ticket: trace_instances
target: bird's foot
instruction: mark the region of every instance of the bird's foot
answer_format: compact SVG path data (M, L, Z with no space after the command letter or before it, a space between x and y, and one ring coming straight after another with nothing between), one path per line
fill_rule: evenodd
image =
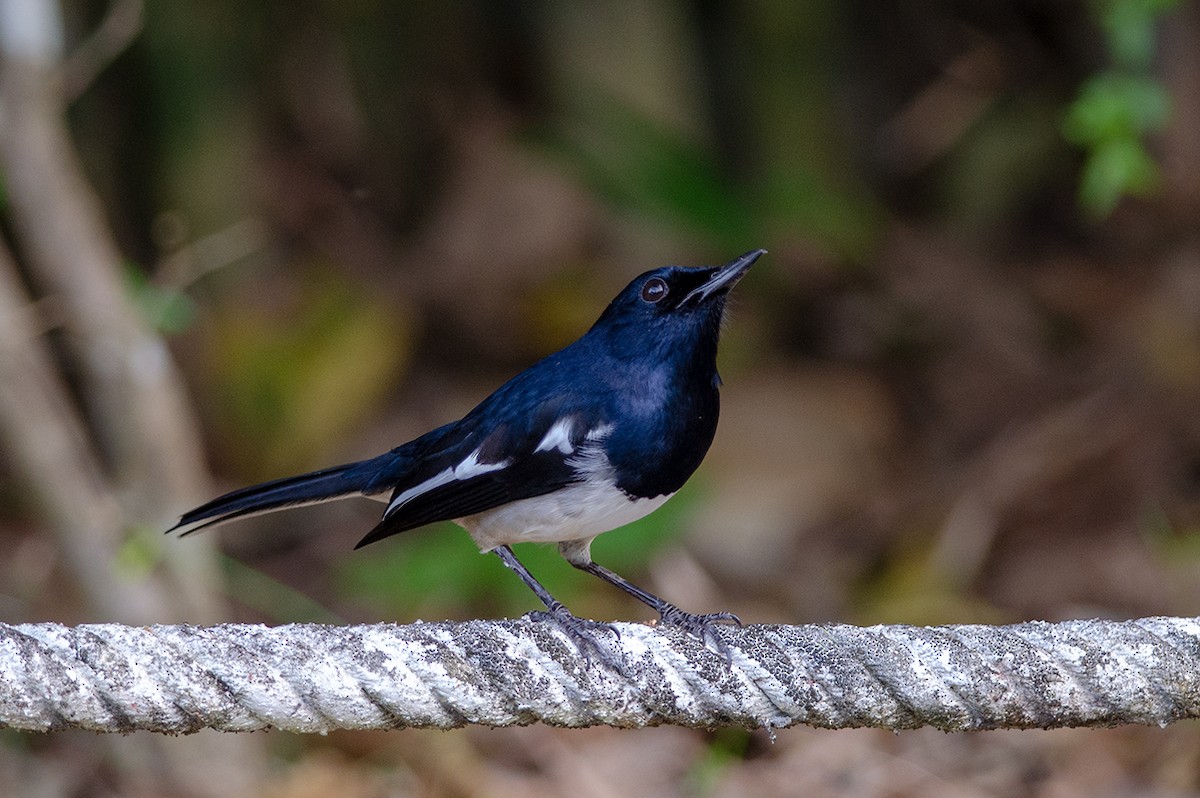
M660 623L680 628L701 640L708 647L725 656L727 660L732 659L729 649L717 632L718 626L724 625L743 626L739 617L731 613L725 612L705 614L694 614L686 612L671 604L667 604L660 611Z
M558 626L574 643L586 660L595 660L623 675L629 676L624 664L608 645L602 642L597 631L611 632L618 640L621 633L609 623L580 618L574 615L561 603L556 603L545 611L535 611L527 613L526 617L535 621L552 623Z

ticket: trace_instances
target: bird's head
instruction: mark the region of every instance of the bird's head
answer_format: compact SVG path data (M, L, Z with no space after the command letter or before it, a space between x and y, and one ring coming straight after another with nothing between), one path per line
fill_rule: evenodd
M766 250L759 249L747 253L725 265L712 267L693 267L671 266L651 270L634 279L608 306L589 334L621 347L633 347L643 352L665 349L691 350L696 346L715 349L728 293Z

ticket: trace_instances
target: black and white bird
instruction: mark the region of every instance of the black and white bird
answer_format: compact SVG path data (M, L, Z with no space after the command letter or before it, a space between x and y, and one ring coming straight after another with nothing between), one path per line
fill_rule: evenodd
M452 520L466 529L483 552L493 552L529 586L556 620L578 641L596 647L587 622L575 617L543 587L515 557L510 544L526 542L556 543L567 562L620 588L658 612L662 623L679 626L712 641L712 623L741 623L731 613L689 614L592 561L589 544L600 534L637 520L661 506L686 482L708 451L717 427L719 403L716 356L727 294L764 252L760 248L720 267L662 267L637 276L612 302L584 336L515 376L463 417L374 458L236 490L187 512L171 531L191 532L240 517L352 496L364 496L388 502L381 521L358 543L358 547L437 521Z

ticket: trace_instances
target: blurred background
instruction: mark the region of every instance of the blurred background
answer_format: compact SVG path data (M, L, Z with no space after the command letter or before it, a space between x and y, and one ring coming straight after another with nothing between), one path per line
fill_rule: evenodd
M256 518L182 541L161 535L182 511L222 490L378 453L459 416L509 376L581 334L628 279L659 264L717 264L758 246L770 250L735 292L721 354L723 417L711 455L686 489L657 514L596 541L596 559L695 612L732 610L749 622L941 623L1197 614L1200 578L1200 5L1169 0L910 2L381 2L0 0L0 576L0 618L7 622L342 622L516 616L538 607L522 584L452 525L429 527L353 553L380 506L356 501ZM526 729L161 738L0 733L0 793L27 796L577 795L1200 795L1200 729L1184 722L1168 728L958 734L857 731L746 731ZM581 616L648 621L646 609L564 564L552 548L524 547L523 560Z

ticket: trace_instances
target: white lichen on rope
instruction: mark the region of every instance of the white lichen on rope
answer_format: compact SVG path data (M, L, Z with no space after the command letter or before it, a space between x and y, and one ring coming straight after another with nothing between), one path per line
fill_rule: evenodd
M107 732L283 729L296 732L413 727L451 728L469 724L643 727L652 725L782 727L800 723L831 728L862 726L902 729L931 726L947 730L1160 724L1200 715L1200 618L1149 618L1132 621L1033 622L1008 626L754 626L721 630L729 658L675 629L620 623L607 639L624 672L587 660L554 625L525 620L331 626L300 624L272 628L256 625L126 627L118 625L0 624L0 726L39 732L73 727Z

